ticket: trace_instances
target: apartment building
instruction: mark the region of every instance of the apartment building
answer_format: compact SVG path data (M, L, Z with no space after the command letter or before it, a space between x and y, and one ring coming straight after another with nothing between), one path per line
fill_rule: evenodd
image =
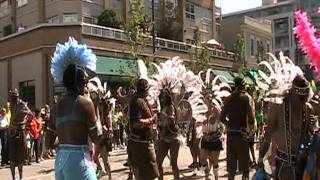
M271 21L272 33L272 46L273 52L277 54L278 52L283 51L285 55L289 56L296 63L301 66L306 66L309 62L299 48L293 31L293 28L295 24L295 20L294 13L296 9L301 9L309 12L311 16L313 24L319 26L320 22L319 15L316 13L320 3L318 0L263 0L262 2L263 6L233 13L227 14L223 16L223 20L237 16L247 16L258 19L267 19Z
M271 25L271 21L264 19L257 19L251 18L247 16L232 16L227 18L222 21L221 37L222 41L225 46L226 50L233 51L236 42L239 34L243 37L245 48L245 64L247 68L256 68L258 63L266 56L261 57L261 53L264 54L268 52L272 52L272 38Z
M112 9L121 17L125 20L128 19L129 0L0 0L0 38L8 35L34 26L43 23L52 23L56 24L63 23L67 24L83 22L93 24L97 24L97 17L102 13L104 9ZM192 42L196 27L199 27L204 41L214 38L219 39L221 15L221 8L217 7L214 0L144 0L144 9L146 14L151 17L152 15L152 1L154 2L156 30L160 28L158 25L162 18L160 6L167 1L171 2L182 17L178 23L182 24L181 34L183 34L181 41L188 42Z

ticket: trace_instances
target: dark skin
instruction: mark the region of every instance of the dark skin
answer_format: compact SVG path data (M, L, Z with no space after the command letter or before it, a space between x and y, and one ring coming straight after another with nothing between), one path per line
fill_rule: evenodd
M47 148L53 148L56 137L57 135L60 143L61 144L87 145L87 140L88 134L95 144L99 139L97 131L97 128L91 128L96 126L96 118L94 106L92 100L82 95L77 96L77 92L69 92L65 96L61 98L61 99L52 111L52 116L50 117L49 124L50 131L48 131L46 138L47 138L46 143ZM72 114L72 106L78 96L78 100L75 105L74 115L79 119L75 121L61 123L56 129L55 127L55 116L61 117ZM72 129L76 129L76 131L71 131ZM58 110L58 113L55 111Z

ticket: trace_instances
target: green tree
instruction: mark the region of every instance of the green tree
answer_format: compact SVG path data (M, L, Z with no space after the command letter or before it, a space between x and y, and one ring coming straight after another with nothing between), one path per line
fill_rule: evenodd
M237 34L236 42L235 42L234 46L235 60L234 65L234 69L238 70L238 73L244 75L246 74L247 70L246 71L245 56L245 44L243 36L241 34Z
M135 1L130 1L130 5L129 12L130 15L128 20L126 24L124 25L124 29L127 34L128 39L127 43L129 44L130 48L130 54L134 59L138 59L140 53L147 45L148 40L150 35L150 29L151 21L149 17L144 14L143 5L144 0L133 0Z
M162 12L162 17L160 22L160 26L158 34L159 37L169 39L180 41L182 40L181 37L180 33L181 35L182 28L181 23L178 22L181 20L181 19L178 12L178 8L177 6L175 7L173 3L173 2L167 0L163 0L161 4Z
M105 27L118 28L118 30L121 26L122 22L121 18L117 15L115 11L107 9L108 10L103 11L98 17L98 25L105 26Z
M197 27L194 33L194 40L193 45L194 51L191 55L192 63L191 68L194 73L198 73L202 70L204 70L208 69L210 65L210 61L211 57L210 56L210 52L206 44L201 42L202 36L201 38L201 33L199 29L199 27Z

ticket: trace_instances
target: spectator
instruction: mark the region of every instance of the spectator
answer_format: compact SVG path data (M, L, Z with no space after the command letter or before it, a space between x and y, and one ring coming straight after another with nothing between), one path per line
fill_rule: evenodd
M10 102L7 102L4 107L6 111L6 116L8 123L9 126L11 123L11 111L10 106L11 108Z
M6 114L6 110L7 109L3 108L1 109L0 110L0 131L1 149L1 166L7 165L9 164L8 155L8 143L7 139L8 133L8 127L9 125L8 120Z
M35 110L35 117L31 120L29 124L29 128L30 134L32 138L32 144L34 148L35 153L36 163L39 163L40 153L40 134L42 130L42 118L40 116L40 110L36 109L38 110Z

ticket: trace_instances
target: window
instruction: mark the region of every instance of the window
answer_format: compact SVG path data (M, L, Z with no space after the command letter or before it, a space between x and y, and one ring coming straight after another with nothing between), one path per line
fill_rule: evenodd
M276 37L275 40L275 48L280 49L289 47L289 37L287 36L278 36L280 37Z
M78 15L76 14L64 14L63 17L63 23L74 23L78 22Z
M59 16L57 15L55 16L54 16L48 19L47 22L51 24L57 24L61 21L59 21Z
M29 81L24 81L19 83L20 96L23 100L27 102L30 108L35 108L35 80L31 80Z
M289 29L288 27L289 23L288 19L286 18L282 19L280 19L275 21L274 25L275 31L276 34L283 33L288 33Z
M254 40L255 39L251 38L250 47L250 55L253 56L254 56Z
M267 41L266 46L266 48L267 52L271 52L270 43L271 42Z
M17 0L17 6L18 8L23 6L27 4L28 2L28 0Z
M97 18L88 16L83 16L82 21L82 22L90 24L97 24L98 21Z
M186 13L186 18L193 21L195 20L195 17L194 4L188 3L186 3L186 7L185 12L186 10L185 15Z
M9 9L10 11L9 6L8 0L4 0L6 1L0 2L0 17L2 17L8 14L9 14Z
M12 34L12 26L10 25L8 25L4 27L3 30L3 36L7 36L11 34Z

